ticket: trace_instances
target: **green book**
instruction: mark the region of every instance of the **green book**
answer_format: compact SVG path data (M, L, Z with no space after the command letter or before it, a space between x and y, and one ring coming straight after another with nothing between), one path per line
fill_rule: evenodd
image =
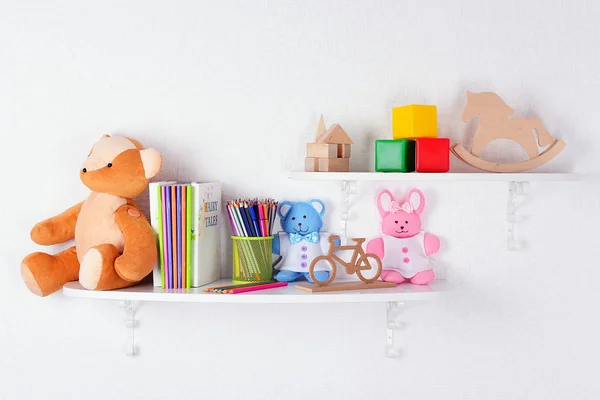
M165 286L166 288L165 281L164 252L163 235L163 228L162 205L162 186L158 185L157 188L157 198L159 206L158 209L158 241L159 255L158 253L160 267L161 277L161 286L164 290Z
M164 252L163 233L163 221L162 186L170 184L173 182L153 182L149 184L150 221L156 239L157 251L157 257L153 271L153 285L156 287L160 287L165 288Z

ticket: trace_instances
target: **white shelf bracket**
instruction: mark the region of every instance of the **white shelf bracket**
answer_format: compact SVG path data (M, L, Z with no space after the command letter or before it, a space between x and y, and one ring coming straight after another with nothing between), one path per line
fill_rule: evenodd
M511 181L509 183L507 209L507 246L508 250L518 250L524 247L524 242L516 239L515 230L515 225L519 221L519 217L516 214L518 207L517 203L520 197L524 196L529 190L530 185L528 181Z
M350 200L350 196L356 194L357 190L357 181L352 181L344 180L341 182L342 188L343 200L341 214L340 224L342 245L347 243L347 227L349 216Z
M136 356L135 338L134 333L137 326L137 322L135 318L135 305L134 301L130 300L122 301L120 307L125 310L125 323L127 338L126 336L125 348L125 352L127 356Z
M395 358L399 356L400 352L396 347L395 342L395 330L400 327L399 319L404 309L404 302L386 302L386 340L385 355L389 358Z

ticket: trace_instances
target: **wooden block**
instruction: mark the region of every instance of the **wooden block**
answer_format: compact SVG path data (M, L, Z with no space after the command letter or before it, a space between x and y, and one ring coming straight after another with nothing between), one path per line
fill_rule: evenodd
M318 158L318 172L349 172L349 158Z
M323 134L326 130L324 119L322 114L320 117L320 118L318 126L316 130L315 137L315 142L319 137L319 136Z
M313 293L328 292L350 290L366 290L371 289L390 288L398 286L396 283L390 282L377 281L370 283L365 283L361 281L351 282L347 282L333 283L325 286L321 286L312 284L296 284L296 289Z
M375 170L378 172L411 172L415 170L415 141L411 140L376 140L375 147Z
M396 107L392 109L392 130L394 139L412 139L424 137L429 137L436 138L438 133L437 124L437 110L436 106L428 105L409 105L401 107Z
M308 172L318 172L319 170L319 160L318 158L306 157L305 160L305 171Z
M344 146L342 145L331 144L323 143L307 143L306 156L310 158L334 158L339 156L338 146Z
M337 147L337 157L340 158L350 158L351 150L351 145L349 144L338 144Z
M416 140L416 172L448 172L450 163L449 161L450 155L450 142L448 138L420 138Z
M325 132L319 136L315 142L318 143L348 144L354 144L354 143L344 130L339 124L334 124Z

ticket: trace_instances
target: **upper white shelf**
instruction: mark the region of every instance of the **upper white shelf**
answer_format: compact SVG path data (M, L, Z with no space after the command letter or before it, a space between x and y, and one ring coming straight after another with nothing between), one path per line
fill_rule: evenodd
M452 285L444 280L435 280L429 284L424 286L408 284L401 284L394 288L376 289L322 293L311 293L297 290L294 283L285 287L238 294L218 294L202 292L203 288L183 289L171 289L167 290L155 287L150 284L143 284L123 289L111 291L88 291L77 282L70 282L63 286L63 293L67 296L72 297L96 299L142 301L181 302L224 303L347 303L370 302L394 302L416 300L429 300L453 289ZM221 280L210 284L204 287L222 286L231 284L231 280Z
M420 173L416 172L406 173L359 172L315 172L293 171L290 175L290 179L307 180L367 181L470 181L493 182L504 182L515 181L519 182L532 181L545 181L549 182L572 181L581 179L581 174L571 173L487 173L483 172L479 173L460 173L456 172L440 173Z

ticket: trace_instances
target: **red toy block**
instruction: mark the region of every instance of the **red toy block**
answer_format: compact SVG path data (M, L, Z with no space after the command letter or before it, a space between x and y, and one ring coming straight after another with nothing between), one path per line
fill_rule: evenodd
M416 172L449 172L450 148L450 142L448 138L418 138L416 141Z

